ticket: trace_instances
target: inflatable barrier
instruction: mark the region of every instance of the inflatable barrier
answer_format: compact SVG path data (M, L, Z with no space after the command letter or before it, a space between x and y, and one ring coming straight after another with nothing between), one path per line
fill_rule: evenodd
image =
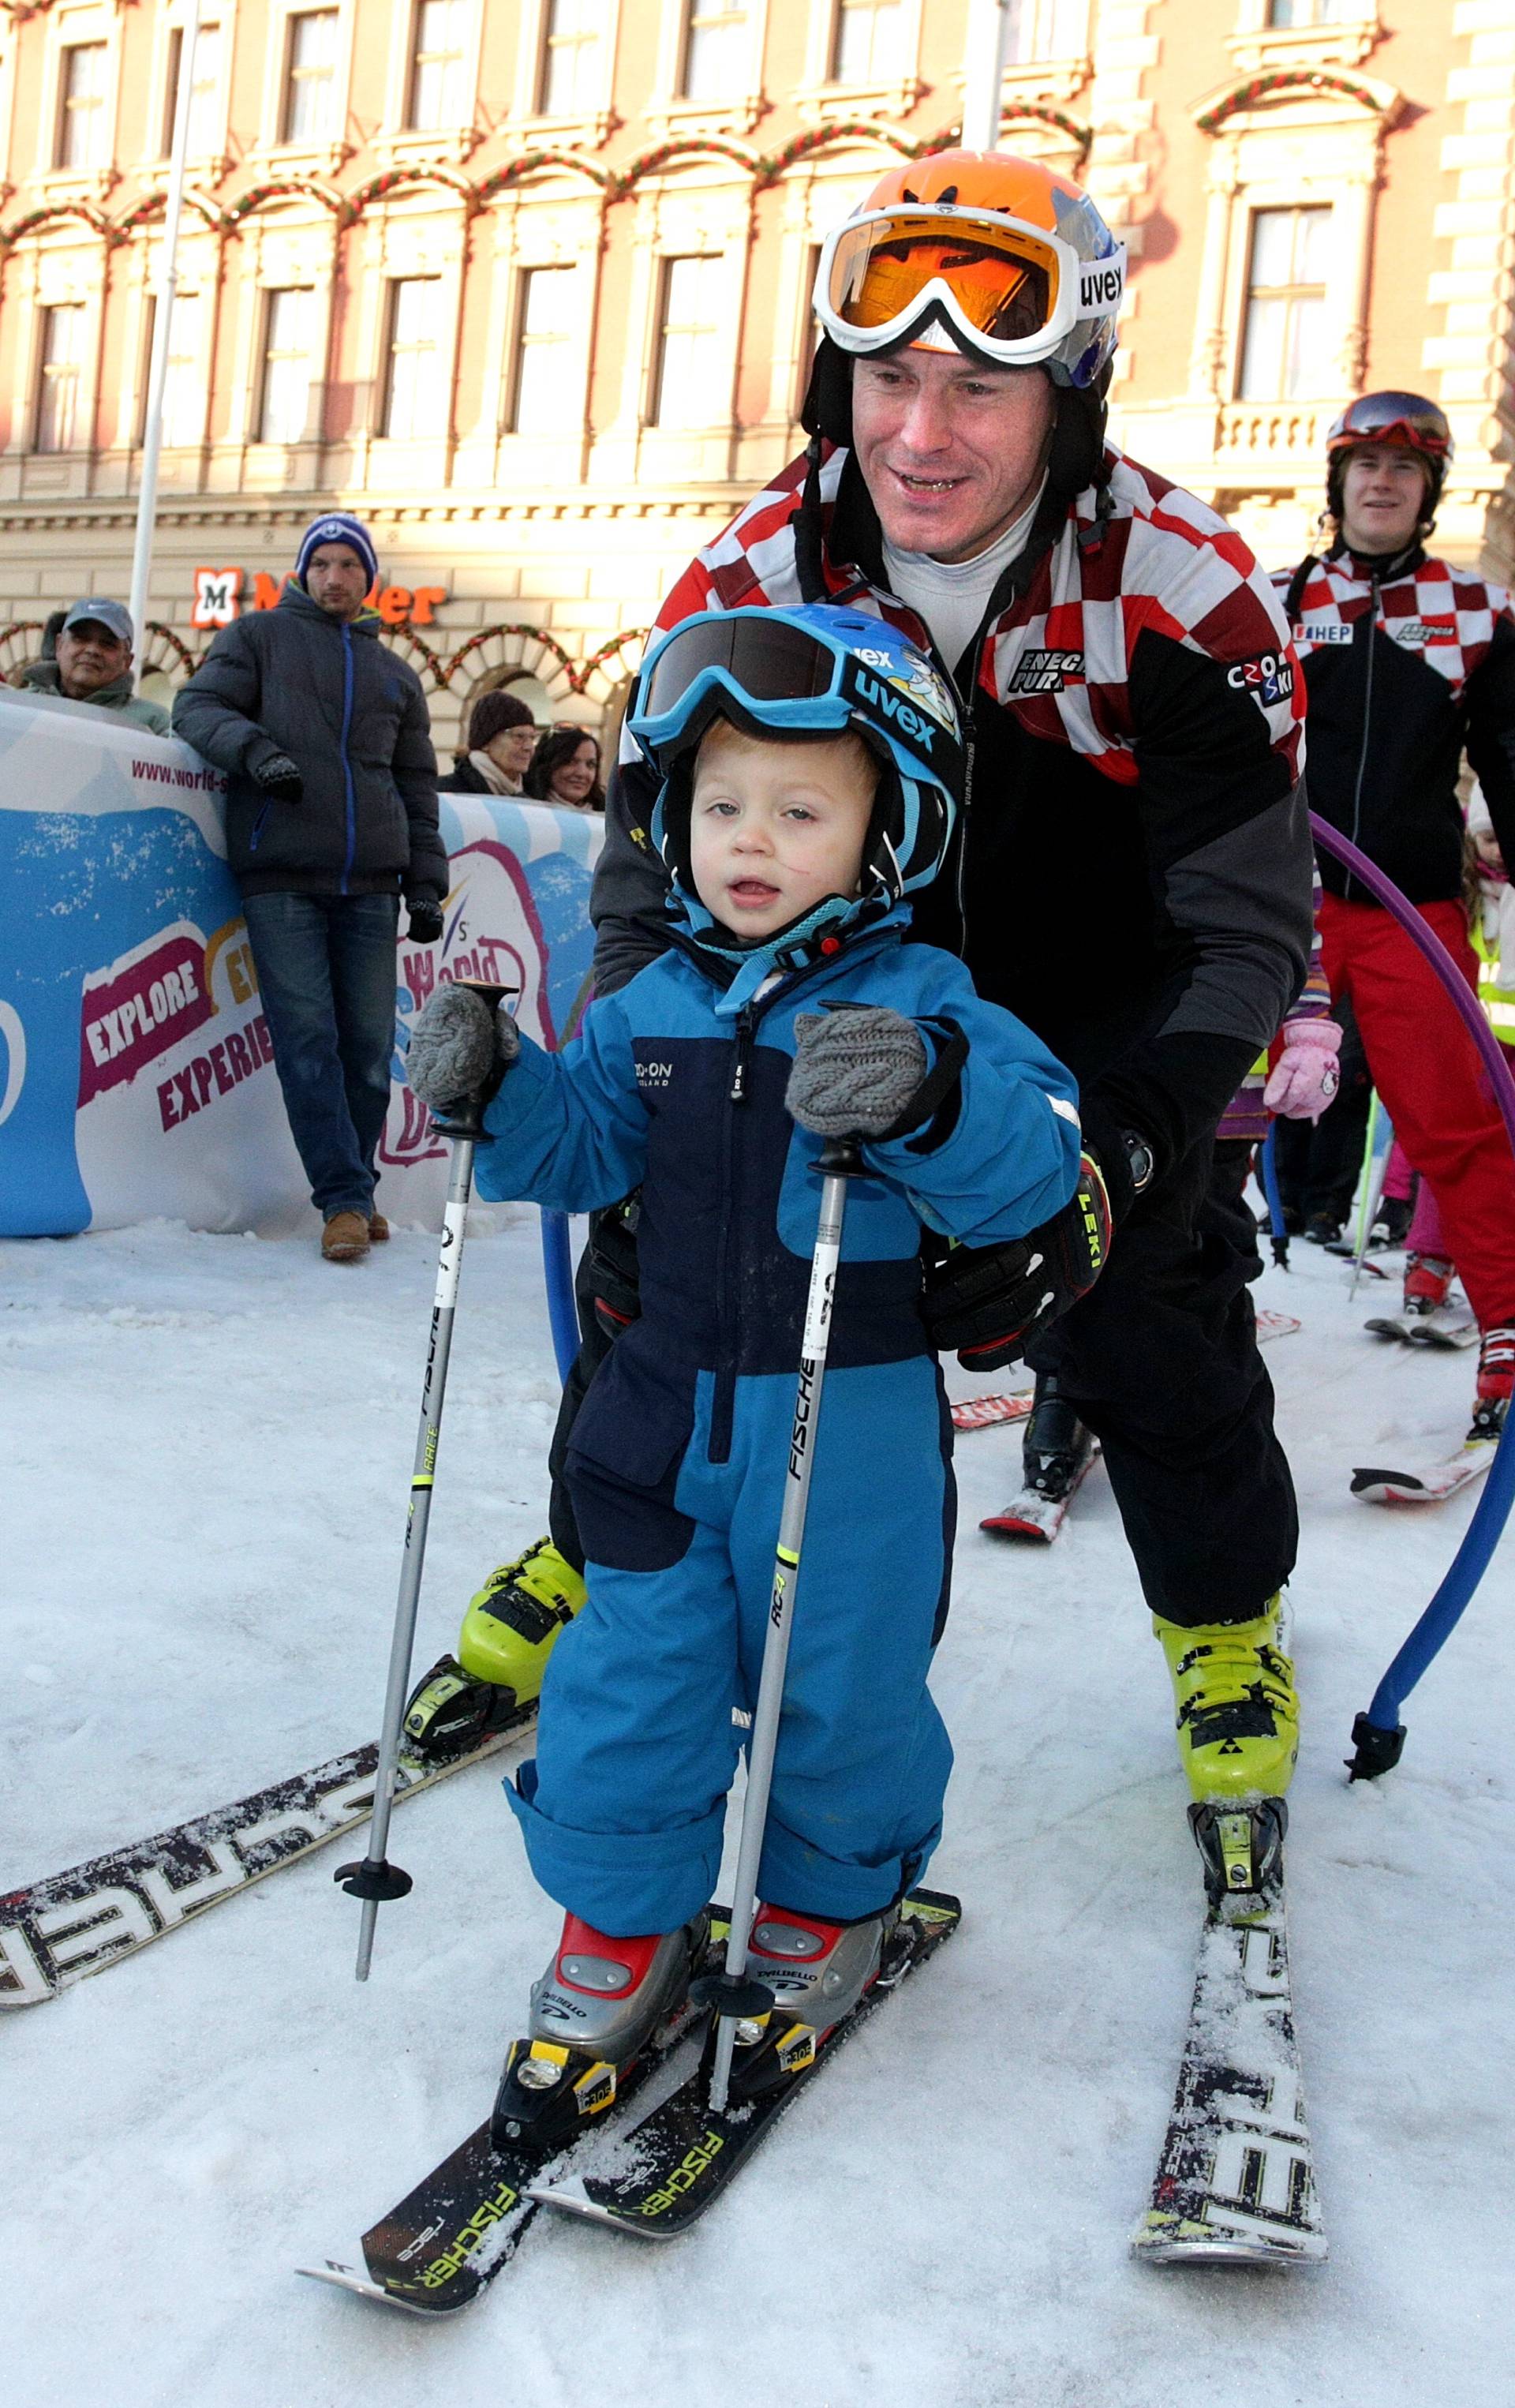
M167 1216L202 1230L283 1233L312 1222L308 1194L286 1125L236 883L225 863L222 777L179 743L117 722L107 711L0 693L0 1236L54 1236ZM603 831L602 818L484 796L441 796L441 827L453 869L441 942L426 948L399 940L393 1098L379 1150L379 1204L392 1217L438 1226L447 1183L446 1150L402 1081L410 1022L440 980L472 975L519 986L521 1025L551 1048L574 1033L590 994L589 886Z

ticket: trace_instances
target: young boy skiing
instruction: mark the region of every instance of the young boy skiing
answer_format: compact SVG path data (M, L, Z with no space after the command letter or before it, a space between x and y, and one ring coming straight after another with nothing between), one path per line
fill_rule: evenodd
M536 1758L507 1789L536 1877L567 1915L500 2094L517 2128L556 2143L685 1996L721 1858L725 1804L763 1656L826 1135L861 1136L866 1174L850 1190L749 1971L779 1997L767 2036L738 2057L737 2095L784 2077L777 2048L796 2023L827 2029L853 2006L876 1972L893 1909L919 1879L938 1838L951 1748L925 1683L947 1609L954 1510L949 1415L919 1311L922 1226L970 1244L1015 1238L1045 1222L1083 1184L1092 1233L1081 1284L1097 1269L1108 1218L1096 1168L1082 1164L1073 1080L1017 1019L979 999L954 956L903 940L914 895L938 873L957 807L963 759L953 703L929 661L886 623L834 606L705 613L670 633L645 666L628 724L664 781L650 834L674 872L672 950L589 1010L579 1040L549 1057L465 988L439 990L411 1040L410 1084L434 1107L491 1086L479 1192L580 1212L640 1189L640 1315L617 1341L576 1420L567 1473L588 1559L588 1602L556 1644L543 1688Z

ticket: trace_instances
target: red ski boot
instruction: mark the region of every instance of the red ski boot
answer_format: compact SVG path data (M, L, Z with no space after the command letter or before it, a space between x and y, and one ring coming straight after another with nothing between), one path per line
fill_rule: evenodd
M1403 1316L1408 1321L1430 1317L1446 1307L1454 1269L1452 1263L1445 1258L1412 1254L1407 1256L1403 1293Z
M1469 1440L1497 1439L1503 1429L1515 1383L1515 1324L1503 1324L1486 1329L1481 1337L1474 1416Z

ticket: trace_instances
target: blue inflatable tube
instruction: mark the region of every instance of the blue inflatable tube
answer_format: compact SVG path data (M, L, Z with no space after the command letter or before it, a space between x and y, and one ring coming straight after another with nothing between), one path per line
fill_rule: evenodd
M579 1338L574 1295L568 1216L564 1212L543 1209L540 1214L546 1295L555 1358L560 1381L565 1381L579 1352Z
M1515 1417L1507 1421L1472 1521L1442 1582L1379 1682L1368 1710L1355 1718L1350 1778L1375 1777L1398 1762L1407 1734L1399 1717L1402 1704L1447 1641L1471 1599L1490 1562L1515 1501ZM1515 1149L1515 1080L1474 993L1443 945L1401 891L1349 839L1311 813L1316 842L1347 868L1400 924L1437 975L1481 1056L1513 1153Z

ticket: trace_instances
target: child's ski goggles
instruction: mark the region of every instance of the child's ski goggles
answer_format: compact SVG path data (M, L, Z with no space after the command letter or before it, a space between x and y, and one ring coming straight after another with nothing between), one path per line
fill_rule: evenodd
M1043 229L1003 215L920 204L903 204L847 221L825 240L818 271L813 304L826 334L850 353L871 353L897 347L936 310L974 351L999 365L1031 365L1049 358L1080 321L1114 317L1123 294L1127 253L1121 244L1100 259L1082 259L1069 242Z

